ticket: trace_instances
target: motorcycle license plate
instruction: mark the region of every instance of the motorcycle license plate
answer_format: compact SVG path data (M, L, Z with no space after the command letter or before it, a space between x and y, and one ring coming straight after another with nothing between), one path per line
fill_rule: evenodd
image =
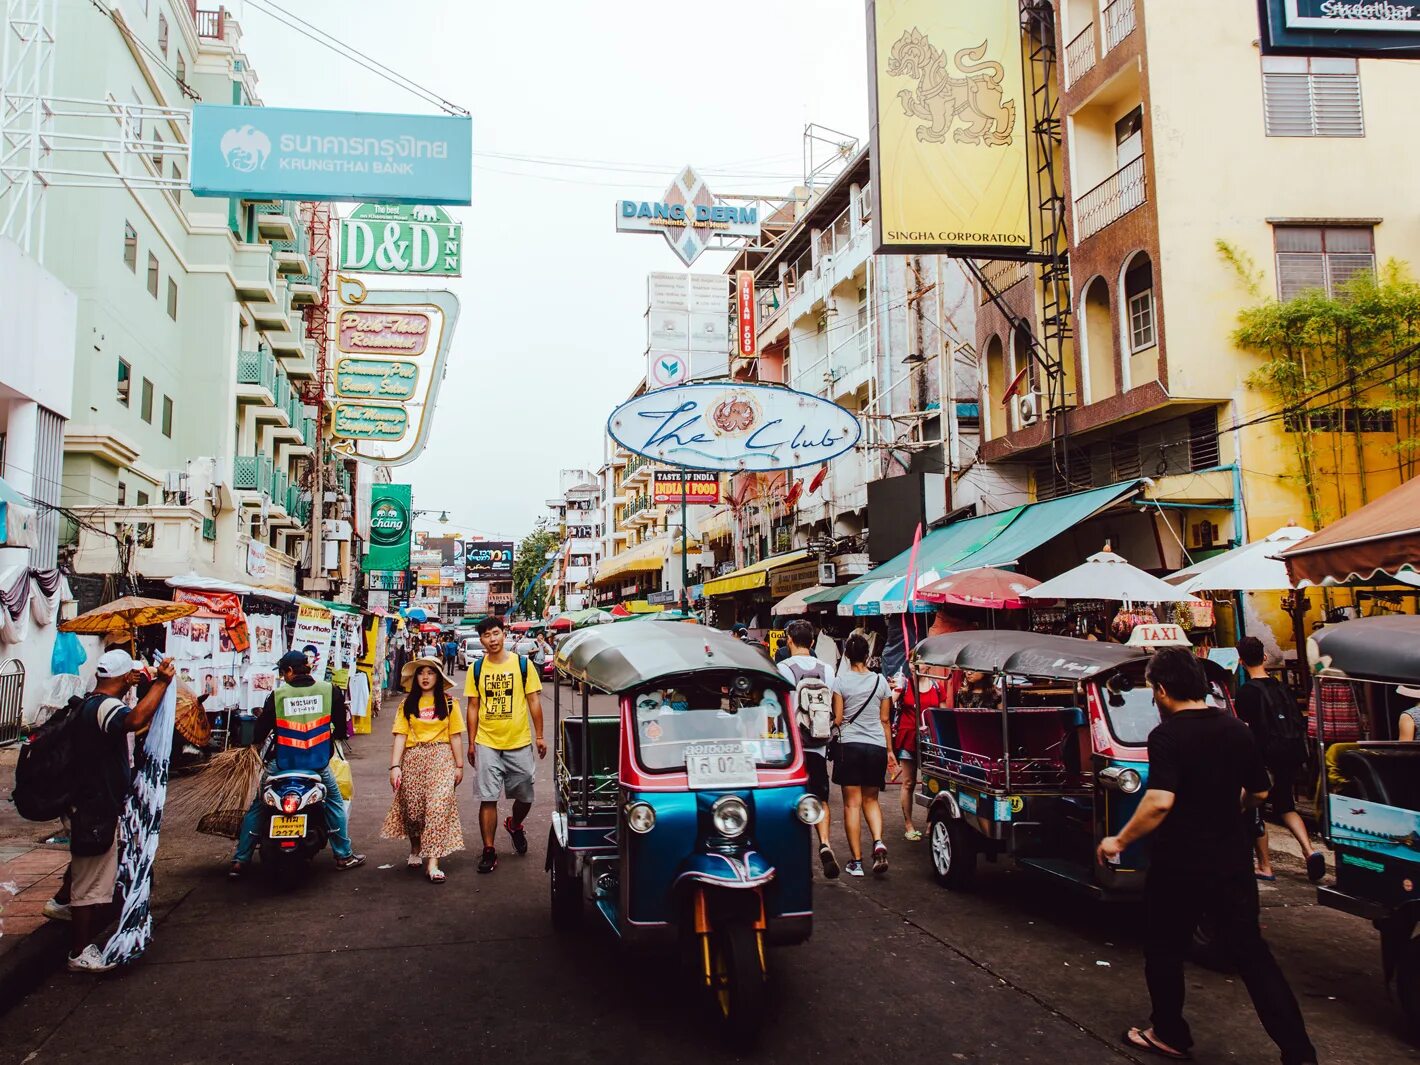
M288 815L276 816L271 819L269 833L269 838L276 839L301 839L306 835L307 814L302 814Z
M685 748L685 761L689 787L694 790L752 787L758 783L753 752L743 740L689 744Z

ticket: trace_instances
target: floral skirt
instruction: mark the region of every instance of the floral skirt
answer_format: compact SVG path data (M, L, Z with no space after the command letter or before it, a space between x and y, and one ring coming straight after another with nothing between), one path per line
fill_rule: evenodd
M402 759L402 779L381 829L382 838L393 839L407 838L416 845L419 858L437 859L465 848L455 789L455 764L450 746L446 743L427 743L406 747Z

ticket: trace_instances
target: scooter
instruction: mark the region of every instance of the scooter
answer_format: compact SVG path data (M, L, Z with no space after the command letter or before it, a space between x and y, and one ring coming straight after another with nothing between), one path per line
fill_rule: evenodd
M292 875L326 846L328 834L325 815L326 788L319 773L307 771L285 771L268 773L262 784L263 815L259 846L262 865L278 877Z

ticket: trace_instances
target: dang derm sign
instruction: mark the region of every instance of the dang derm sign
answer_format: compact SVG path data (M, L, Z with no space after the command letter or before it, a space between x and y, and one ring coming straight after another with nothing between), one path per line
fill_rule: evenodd
M768 471L795 468L824 462L852 450L861 436L861 426L851 412L823 398L785 388L766 385L702 383L660 389L635 397L617 408L608 419L608 432L618 443L633 452L668 465L712 471Z
M332 111L198 104L193 107L190 176L195 195L267 199L467 205L471 202L471 119L467 117Z

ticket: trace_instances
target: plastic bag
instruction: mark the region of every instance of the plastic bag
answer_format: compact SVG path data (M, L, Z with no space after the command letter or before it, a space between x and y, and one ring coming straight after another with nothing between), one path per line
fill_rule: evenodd
M51 659L51 674L56 675L65 674L78 676L81 666L87 661L87 656L76 634L69 632L58 632L53 647Z
M331 770L338 784L342 796L348 803L353 797L353 779L349 763L342 757L333 757L330 763Z

